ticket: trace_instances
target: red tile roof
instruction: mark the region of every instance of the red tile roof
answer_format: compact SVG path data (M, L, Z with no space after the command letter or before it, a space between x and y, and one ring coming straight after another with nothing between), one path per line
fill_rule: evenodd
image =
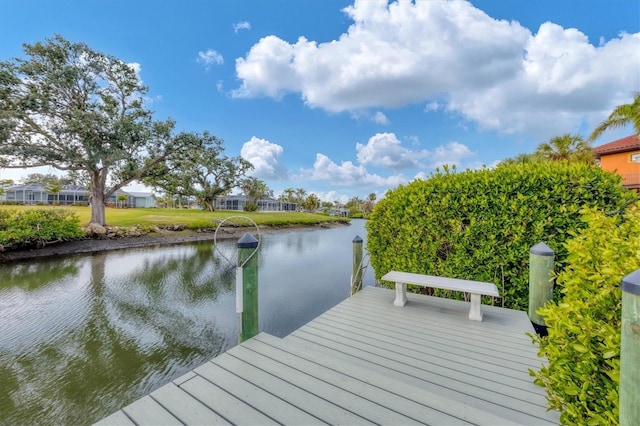
M612 154L622 152L632 151L640 149L640 139L638 135L631 135L612 142L607 143L599 146L594 147L593 150L597 157L599 157L604 154Z

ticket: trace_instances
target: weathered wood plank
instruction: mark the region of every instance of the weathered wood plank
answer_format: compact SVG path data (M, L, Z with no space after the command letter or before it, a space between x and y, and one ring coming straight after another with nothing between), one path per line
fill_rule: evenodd
M135 426L135 423L128 418L122 411L118 411L94 424L100 426Z
M352 297L347 301L334 307L329 311L345 309L363 314L370 314L373 308L379 313L373 316L382 316L404 321L408 319L415 319L406 325L409 329L415 328L420 329L424 327L436 329L449 328L462 331L471 332L479 336L489 336L494 335L501 339L505 339L514 343L521 343L530 344L530 340L526 339L526 332L534 332L526 313L486 305L484 320L480 323L476 322L462 321L457 313L464 308L465 302L429 296L413 294L409 295L410 303L403 308L399 308L384 299L383 294L391 291L384 289L373 289L369 287L362 293L362 297ZM510 312L510 315L501 315L506 312Z
M307 425L326 424L308 413L290 404L283 399L276 396L209 361L197 369L199 375L214 383L236 398L244 401L256 409L278 422L284 424L303 424Z
M199 375L186 382L180 387L182 389L224 418L233 424L257 425L255 424L265 425L278 424L275 421L257 410L245 402L234 397Z
M400 331L396 333L376 327L367 323L354 324L342 317L337 317L327 313L323 317L306 325L310 327L335 327L335 333L353 335L357 338L364 337L376 337L369 334L375 333L379 338L395 342L399 345L419 345L422 340L424 346L438 344L446 346L452 351L471 356L477 353L493 358L497 364L504 360L520 364L520 368L526 368L539 365L540 361L523 351L512 350L497 348L492 351L490 343L477 343L471 339L466 340L461 336L456 338L452 336L448 337L443 333L407 337L406 333Z
M221 356L210 361L237 374L246 380L267 391L282 398L287 398L287 402L303 410L329 424L362 425L368 425L370 422L355 414L335 404L333 400L327 400L320 398L315 395L261 369L240 359L230 356Z
M488 392L504 396L508 398L519 399L528 403L536 403L542 407L546 406L546 400L531 381L519 380L493 373L483 374L484 369L461 371L451 366L437 364L437 359L421 355L409 348L398 349L397 347L378 340L374 341L368 340L359 335L356 340L345 336L340 339L332 338L331 340L335 342L339 341L382 359L393 360L401 370L401 365L407 365L405 373L411 371L419 376L452 388L456 389L462 386L472 386L476 388L478 393ZM314 328L314 334L318 334L318 331L323 332L325 336L335 336L328 327L322 330Z
M284 356L280 359L276 360L250 350L244 346L234 348L233 356L251 363L259 363L261 369L279 377L321 398L329 400L342 407L373 423L384 424L411 424L416 422L399 413L393 411L372 402L364 398L344 390L337 384L326 382L304 372L291 367L287 364L294 362L292 356ZM349 380L343 377L342 381Z
M137 425L182 425L182 423L169 412L163 408L160 404L147 395L128 406L123 408L122 411Z
M471 406L523 424L538 424L545 421L546 408L487 389L452 380L444 377L432 375L419 368L395 360L395 356L387 357L378 355L376 349L356 342L341 343L336 341L331 333L314 330L314 334L309 334L309 328L305 328L286 338L304 336L307 344L318 342L321 346L330 347L348 356L349 362L365 364L374 371L387 376L391 376L413 386L431 391L456 401L461 404Z
M196 374L192 371L191 371L187 373L174 380L173 381L174 384L178 386L196 376Z
M418 366L437 375L443 375L467 383L482 386L489 386L497 390L501 385L518 389L531 383L531 378L524 374L527 371L523 369L519 376L515 377L500 371L495 364L477 362L472 368L467 361L456 363L449 358L438 353L432 355L425 344L402 340L390 335L377 334L374 328L367 330L360 328L356 329L357 335L356 339L350 337L348 330L340 330L336 327L333 332L344 337L346 341L357 341L370 346L371 350L375 350L381 355L392 357L399 361ZM327 330L335 324L328 322L324 324L316 323L312 326ZM535 397L540 396L536 388ZM528 396L519 395L528 400ZM469 348L469 352L473 352L473 348ZM542 398L543 406L545 403L544 397Z
M429 340L428 336L424 336L426 340L412 340L411 336L402 336L399 338L404 339L401 344L397 344L394 350L402 353L407 354L404 349L409 345L408 349L413 349L418 353L417 357L421 359L428 359L437 364L463 371L481 369L490 374L498 374L515 379L518 379L530 383L531 379L527 371L530 364L523 364L518 360L502 359L489 355L468 351L438 343L433 340ZM348 341L354 339L353 334L346 331L336 331L334 335L342 337ZM316 323L308 325L315 328ZM379 324L370 324L375 328ZM385 335L379 336L378 338L383 339ZM390 343L394 341L388 340L384 340ZM356 337L355 340L361 340Z
M340 359L334 358L335 352L327 348L317 349L287 339L285 345L269 335L262 333L251 340L247 347L278 358L283 357L282 353L296 354L297 360L292 366L319 374L326 380L334 380L338 384L346 377L353 378L343 388L362 395L379 404L400 412L423 424L476 424L497 425L517 424L497 416L468 406L461 412L455 402L437 394L410 386L392 377L381 375L362 366ZM334 379L335 375L342 379Z
M445 328L469 334L472 332L475 337L492 337L508 344L523 345L529 347L531 343L530 339L526 338L526 333L534 331L525 312L518 312L518 316L510 316L508 322L504 324L496 322L491 315L485 318L482 324L465 322L461 322L459 318L431 312L434 305L440 305L441 301L447 300L447 305L457 301L419 295L410 295L411 302L417 300L415 304L411 303L401 310L389 303L380 303L380 298L360 297L350 299L348 304L344 303L338 305L330 311L334 312L347 310L353 313L369 316L373 318L382 317L398 321L405 321L411 318L416 320L404 325L409 329L440 329ZM408 312L400 312L405 309Z
M345 311L343 306L340 313L332 310L327 312L307 324L311 325L319 322L334 321L346 327L357 327L363 324L381 322L383 327L385 322L395 327L384 326L397 334L420 336L428 334L430 340L438 342L448 342L462 351L469 352L470 345L480 353L494 357L501 354L508 359L525 363L529 366L532 361L535 365L541 363L536 351L530 339L528 345L505 345L495 344L492 338L479 338L474 336L471 329L464 333L446 328L436 328L429 326L420 326L421 332L416 330L409 324L403 327L403 323L407 324L414 320L410 317L403 321L392 317L388 319L386 315L379 313L377 318L373 317L366 321L354 321L350 319L349 311ZM523 332L523 340L529 338ZM338 315L342 315L342 319L337 319Z
M194 425L202 424L213 425L229 425L230 423L225 419L181 389L173 383L170 383L149 394L152 398L183 423Z

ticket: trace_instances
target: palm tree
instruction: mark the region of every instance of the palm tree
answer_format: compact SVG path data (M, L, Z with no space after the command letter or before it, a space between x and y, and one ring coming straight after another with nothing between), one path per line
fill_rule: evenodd
M293 188L288 188L284 190L283 191L279 198L280 201L289 202L295 202L294 197L294 192L295 192Z
M63 190L63 186L61 182L57 180L53 181L49 181L45 187L45 191L52 194L56 197L55 203L51 203L58 205L59 203L59 193Z
M636 133L640 138L640 92L635 92L633 102L617 106L605 121L603 121L592 133L588 141L593 141L602 134L605 130L622 127L629 124L633 125Z
M532 163L540 160L539 159L538 155L534 153L521 153L514 157L511 157L501 161L499 164L500 165L525 164Z
M538 146L535 155L542 159L553 161L582 162L593 163L594 157L592 150L588 142L578 135L565 134L565 135L553 137L549 142L543 143Z
M123 207L125 206L125 201L129 200L128 199L128 195L126 194L121 193L116 195L116 207L118 207L118 203L120 203L120 206Z

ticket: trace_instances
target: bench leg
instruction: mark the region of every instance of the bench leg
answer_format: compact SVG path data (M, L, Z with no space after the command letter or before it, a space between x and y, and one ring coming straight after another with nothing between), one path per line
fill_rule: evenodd
M406 288L406 284L401 283L397 283L395 284L396 288L396 298L394 302L394 305L399 306L403 306L407 303Z
M481 302L481 295L472 293L470 301L471 301L471 305L469 315L469 320L482 321Z

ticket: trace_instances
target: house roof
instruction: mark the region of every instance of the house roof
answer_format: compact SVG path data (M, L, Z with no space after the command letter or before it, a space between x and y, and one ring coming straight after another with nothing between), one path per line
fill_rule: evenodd
M123 190L123 193L125 193L131 196L141 198L153 197L153 194L149 192L142 192L128 191L124 192Z
M640 149L640 139L638 135L631 135L599 146L593 148L593 152L599 157L603 155L618 153L623 152L634 151Z

